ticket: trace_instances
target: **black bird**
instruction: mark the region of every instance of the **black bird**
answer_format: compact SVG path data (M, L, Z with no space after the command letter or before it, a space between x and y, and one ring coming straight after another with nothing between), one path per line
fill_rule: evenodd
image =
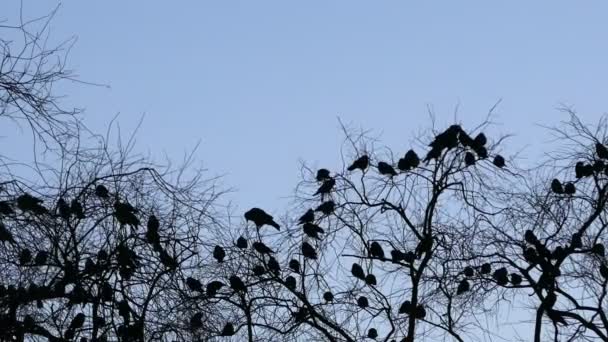
M47 261L48 257L48 252L44 251L39 251L36 255L34 259L35 264L38 266L44 265Z
M224 250L221 246L217 245L214 247L213 256L217 261L221 263L224 259L226 255L226 254Z
M369 306L369 302L367 298L364 296L360 296L357 301L358 306L363 309L367 308Z
M114 215L119 223L122 225L130 225L137 229L140 222L136 215L139 211L130 204L126 202L121 202L117 200L114 204Z
M439 149L441 150L445 148L450 149L456 147L458 143L458 135L461 130L460 126L456 125L452 125L447 129L443 132L437 135L434 140L428 145L435 149Z
M257 276L261 276L266 273L265 267L261 265L257 265L252 268L253 273Z
M516 273L512 273L511 276L511 283L516 286L521 284L523 279L522 280L522 276Z
M93 262L92 258L88 257L85 262L85 267L84 265L83 273L88 274L93 274L97 273L97 265Z
M85 218L84 209L82 205L78 200L74 199L71 202L71 204L70 209L73 215L78 219L83 219Z
M10 215L14 214L14 211L11 204L9 202L5 201L0 201L0 214L5 215Z
M420 304L416 307L416 311L415 316L417 319L424 319L426 316L426 311L423 305L421 304Z
M244 283L238 276L234 275L233 275L229 277L229 279L230 287L236 292L247 292L247 288Z
M21 211L26 212L31 212L34 214L39 215L43 214L47 212L46 208L42 206L43 200L35 197L27 193L20 195L17 199L17 206Z
M365 278L365 280L366 284L371 286L375 286L377 285L377 281L375 276L372 274L368 274Z
M604 159L608 159L608 148L607 148L602 144L598 142L595 147L596 148L596 152L599 158Z
M103 185L99 184L101 185L97 185L95 189L95 195L100 198L104 198L104 199L109 197L109 192L107 188Z
M363 155L355 160L348 168L347 170L350 171L354 171L355 169L359 169L363 171L368 168L369 162L369 158L367 155Z
M584 176L584 163L579 161L575 165L575 175L577 179L583 178Z
M147 224L147 229L149 230L153 230L158 231L160 227L160 223L158 219L155 215L150 215Z
M311 223L305 223L303 226L303 230L306 235L312 238L319 239L320 239L319 234L323 234L325 232L322 228L315 224Z
M275 222L272 216L267 213L263 210L259 208L254 207L245 213L244 216L247 221L251 221L255 224L258 229L264 225L268 225L272 226L278 230L280 230L280 225Z
M252 244L253 247L258 253L263 254L270 254L274 253L270 248L263 243L257 241Z
M314 196L319 195L319 194L323 196L324 195L330 193L336 183L335 179L331 178L326 180L325 180L318 189L313 195Z
M457 295L459 295L466 292L470 290L470 286L469 282L465 279L461 280L457 288Z
M236 244L236 246L241 249L246 249L248 247L248 243L247 239L246 239L242 236L241 236L237 239Z
M124 300L119 301L117 307L118 305L118 310L119 314L123 319L126 323L128 323L130 319L131 310L127 300L123 299Z
M490 263L485 263L481 265L480 270L480 274L489 274L491 272L492 268Z
M68 328L70 330L74 330L82 328L83 324L84 326L86 316L85 315L84 313L78 313L72 320Z
M402 314L408 314L408 315L412 313L413 309L412 303L408 300L405 300L401 305L399 309L399 313Z
M14 241L14 239L11 232L7 229L5 225L0 220L0 242L9 242L13 243Z
M166 251L162 248L159 252L159 258L162 264L167 268L171 270L177 268L178 264L177 260Z
M582 235L579 233L574 233L571 238L571 244L572 248L581 248L582 246Z
M330 215L335 209L335 202L331 200L330 200L320 204L315 210L316 211L321 212L325 215Z
M525 259L531 264L536 264L540 262L539 257L535 249L531 247L527 247L529 248L526 248L523 254Z
M195 330L201 328L203 325L202 320L203 314L200 312L198 312L193 315L190 320L190 327Z
M378 170L381 175L386 175L392 177L397 175L397 173L393 167L389 164L381 161L381 162L378 163Z
M285 286L292 291L295 291L297 286L297 284L296 279L292 276L288 276L285 280Z
M593 171L597 173L604 171L605 165L603 161L601 160L596 160L593 165Z
M600 274L603 278L608 279L608 266L604 263L603 262L600 266Z
M498 285L504 286L509 282L508 273L506 269L507 268L500 268L496 270L495 270L493 274L493 277L495 281L496 281Z
M501 155L497 155L494 157L493 164L499 168L501 168L505 167L505 159Z
M405 253L402 252L398 250L393 249L392 251L391 249L391 257L394 263L395 262L399 262L405 259Z
M474 144L477 146L485 146L487 139L484 133L480 133L475 137L474 142Z
M363 269L359 264L355 263L353 263L351 268L351 272L353 276L359 279L364 280L365 280L365 274Z
M469 266L465 267L463 272L466 277L470 277L469 278L474 276L474 271L473 267Z
M431 251L433 244L433 240L431 236L425 235L420 241L417 246L415 250L417 259L418 258L422 258L421 257L423 253L427 253Z
M220 335L223 336L232 336L235 334L235 330L233 324L231 323L226 323Z
M315 250L309 243L305 242L303 242L301 249L303 256L310 259L317 259L317 254Z
M572 182L569 182L565 184L564 189L564 193L569 195L573 195L576 191L576 187L575 186Z
M71 215L70 207L67 203L63 198L60 198L57 202L57 207L58 213L61 218L65 220L69 219Z
M371 257L375 258L384 259L385 255L384 256L384 252L380 244L376 241L375 241L371 243L369 252Z
M464 159L465 163L466 166L470 166L475 164L476 160L475 161L475 156L470 152L466 152Z
M406 263L410 263L410 264L414 262L416 257L416 254L414 252L410 251L407 251L404 256L404 260Z
M277 260L273 257L270 257L267 263L268 269L276 275L278 275L279 274L281 269L279 264Z
M527 243L536 245L539 241L537 237L535 235L532 230L526 230L524 234L524 238Z
M19 257L19 261L20 265L25 265L31 262L32 258L32 254L30 250L26 248L25 248L20 252Z
M555 324L559 323L565 326L567 326L568 325L561 313L559 311L552 309L546 309L547 315L553 322Z
M562 194L564 191L564 190L561 183L558 179L553 179L551 183L551 189L554 193L558 194Z
M474 147L473 149L476 153L479 159L484 159L488 158L488 152L486 148L482 146L476 146L478 147Z
M372 328L371 328L368 330L367 337L371 339L376 339L378 337L378 333L376 329Z
M291 259L289 262L289 268L295 272L298 273L300 272L300 263L299 261L295 259Z
M592 247L591 252L599 256L604 257L605 255L605 248L603 244L599 243L597 243Z
M551 255L551 258L558 260L566 257L566 253L563 247L561 246L557 246Z
M334 298L333 294L329 291L326 291L323 295L323 299L327 302L332 302Z
M326 169L322 168L318 170L316 174L316 180L320 182L321 182L330 178L330 171Z
M212 281L206 285L206 291L208 296L211 297L215 296L220 289L224 286L225 286L222 282L218 281Z
M473 138L472 138L463 130L461 130L459 134L458 139L461 144L466 147L473 147L475 143Z
M313 209L308 209L305 214L304 214L299 218L298 223L298 224L311 223L313 222L315 218L314 211Z
M398 165L397 165L399 169L405 171L410 170L417 167L419 165L420 161L419 157L418 156L414 150L411 149L406 152L405 156L398 161Z
M187 277L186 280L186 284L190 290L194 292L198 292L202 293L203 292L203 288L202 285L200 281L191 277Z
M438 159L441 155L442 151L442 149L435 147L433 147L427 154L424 160L428 165L428 161L429 162L434 159Z

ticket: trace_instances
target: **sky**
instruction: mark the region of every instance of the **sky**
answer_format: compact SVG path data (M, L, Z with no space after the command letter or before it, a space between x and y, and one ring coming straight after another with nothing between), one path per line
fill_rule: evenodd
M575 108L584 121L595 122L608 108L608 21L608 1L365 1L357 0L261 1L89 1L65 0L52 23L52 39L59 41L74 36L78 39L70 54L69 66L85 81L109 86L99 87L74 83L62 85L57 89L68 96L64 103L85 108L85 122L95 131L105 131L110 120L117 114L123 132L131 132L144 115L144 121L137 135L137 150L160 158L167 155L177 161L200 142L196 157L209 171L209 175L224 175L223 184L235 190L228 198L244 210L256 205L276 214L284 209L300 177L299 169L302 160L314 167L341 168L340 148L344 138L337 118L354 127L372 130L399 155L409 149L416 132L431 127L428 112L431 107L439 129L458 121L471 128L482 121L490 108L499 100L492 134L515 134L503 153L508 156L523 148L533 151L548 138L541 125L554 125L567 117L556 108L566 104ZM47 13L60 2L23 0L23 15L31 17ZM21 0L3 0L0 5L0 18L15 22ZM9 152L19 156L21 147L12 146Z

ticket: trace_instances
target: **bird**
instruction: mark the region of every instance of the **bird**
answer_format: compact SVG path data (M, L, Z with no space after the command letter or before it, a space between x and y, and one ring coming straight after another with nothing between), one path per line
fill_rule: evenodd
M252 221L256 225L257 229L261 228L264 225L270 225L280 231L280 225L274 221L273 217L267 213L263 210L255 207L245 212L244 216L247 221Z
M335 209L335 202L331 200L330 200L320 204L315 210L315 211L323 213L325 215L330 215Z
M158 219L155 215L150 215L148 219L147 225L147 229L149 230L153 230L158 231L160 227L160 223Z
M6 201L0 201L0 214L5 215L5 216L14 214L14 211L12 206L10 202Z
M484 133L480 133L475 137L474 142L474 144L478 146L483 146L486 144L487 140L487 139Z
M376 286L377 285L377 281L376 277L372 274L368 274L365 278L365 283L368 285L372 286Z
M357 304L360 308L364 309L368 307L369 306L369 302L367 298L364 296L360 296L357 300Z
M416 255L414 252L410 251L409 251L404 254L404 259L403 259L406 263L410 263L411 264L415 261Z
M310 259L317 259L317 254L315 250L309 243L303 241L301 249L303 256Z
M399 159L397 167L401 170L403 171L407 171L417 167L419 165L420 161L419 157L418 156L414 150L410 149L411 150L408 150L403 158Z
M130 318L131 310L127 300L123 299L124 300L119 301L117 305L119 314L123 319L127 324Z
M314 211L313 209L308 209L298 220L298 224L310 223L314 221L315 218Z
M493 160L493 163L496 167L501 168L505 167L505 158L500 155L496 155Z
M604 263L602 263L599 270L600 274L604 279L608 279L608 266Z
M608 159L608 148L606 148L606 146L598 142L595 146L598 157L602 159Z
M605 249L604 245L600 243L596 243L591 249L591 252L597 255L602 257L605 256Z
M313 196L320 195L324 195L330 193L334 186L335 186L336 182L334 178L329 178L323 182L317 190L313 195Z
M19 255L19 261L20 265L25 265L32 261L32 254L30 250L26 248L25 248L23 249L22 249Z
M247 239L246 239L242 236L241 236L237 239L236 244L236 246L241 249L246 249L248 247L248 243Z
M439 149L441 150L445 148L450 149L456 147L458 143L458 133L462 130L459 125L452 125L441 133L437 135L433 141L428 145L434 149Z
M367 337L371 339L376 339L378 337L378 333L376 329L372 328L371 328L368 330Z
M330 172L328 169L322 168L318 170L316 174L316 180L319 182L321 182L330 178Z
M604 171L605 165L603 161L601 160L596 160L593 164L593 171L597 173Z
M186 284L190 290L194 292L198 292L202 293L203 292L203 288L202 285L200 281L191 277L187 277L186 280Z
M415 317L418 319L424 319L426 316L426 311L423 305L422 304L418 304L416 308Z
M485 263L481 265L480 270L480 274L488 274L490 273L492 269L491 264L487 263Z
M571 244L572 248L581 248L582 246L582 237L581 233L577 233L579 232L572 234L570 246Z
M67 203L64 198L59 198L57 202L57 210L59 215L62 219L67 220L70 218L71 214L70 206Z
M576 188L575 185L571 182L569 182L565 184L564 189L564 193L568 195L572 195L576 192Z
M402 314L408 314L408 315L412 313L412 308L413 310L412 304L409 300L405 300L401 305L399 309L399 313Z
M558 179L553 179L551 183L551 190L556 194L561 194L565 191L564 190L561 183Z
M583 178L584 176L584 163L580 161L575 164L575 175L577 179Z
M100 198L102 198L104 199L109 197L109 192L107 188L103 185L100 184L95 187L95 195Z
M457 295L459 295L466 292L470 290L470 284L466 279L462 279L458 285L457 290Z
M84 313L78 313L72 320L68 328L70 330L74 330L79 329L84 325L85 319L86 317Z
M431 251L433 245L433 241L432 237L428 235L424 235L418 244L415 250L417 258L421 258L423 253L427 253Z
M461 130L459 134L458 139L461 144L466 147L471 147L475 144L474 139L469 136L464 130Z
M253 274L257 276L261 276L266 273L265 267L261 265L257 265L252 268Z
M395 249L392 250L391 251L391 257L394 263L395 262L399 262L405 259L405 253Z
M117 199L114 204L114 215L119 223L122 225L130 225L135 228L137 228L140 222L135 214L139 211L127 202L121 202Z
M203 325L202 320L203 314L200 312L198 312L193 315L190 320L190 327L195 330L198 329L200 329Z
M295 291L297 286L297 284L296 279L292 276L288 276L285 280L285 286L292 291Z
M431 160L436 159L437 159L441 156L442 150L442 149L435 147L433 147L427 154L424 160L422 160L428 164Z
M84 209L82 205L77 199L73 199L71 202L70 210L74 216L78 219L83 219L85 218Z
M562 246L557 246L553 252L551 254L551 258L554 259L559 260L566 257L566 252Z
M43 200L42 200L27 193L24 193L17 198L17 206L21 211L26 212L30 212L36 215L40 215L47 212L46 208L42 206Z
M279 264L277 260L273 257L270 257L267 263L268 269L276 275L278 275L279 274L281 269Z
M306 235L312 238L319 239L320 239L319 234L323 234L325 232L322 228L315 224L311 223L305 223L303 226L303 230Z
M475 158L474 154L470 152L466 152L464 159L465 163L466 166L470 166L475 164L476 161Z
M469 278L474 276L474 271L473 267L469 266L465 267L463 272L466 277L470 277Z
M369 252L371 257L375 258L384 259L384 252L381 246L377 241L373 241L370 246L370 250Z
M6 227L3 222L0 221L0 242L9 242L14 243L14 239L12 234Z
M536 245L539 241L535 234L534 234L532 230L526 230L524 234L524 239L527 243Z
M539 257L535 249L531 247L529 247L525 249L523 254L526 261L527 261L531 264L535 265L535 264L539 263Z
M34 259L34 261L35 265L40 266L46 264L48 257L48 252L44 251L39 251L36 255Z
M230 287L236 292L242 292L246 293L247 292L247 288L243 281L237 276L232 274L229 278Z
M172 270L176 269L178 265L178 261L166 251L164 249L160 249L159 254L159 258L162 264L168 269Z
M300 263L299 261L295 259L291 259L288 265L290 269L297 273L301 272L300 271Z
M390 177L393 177L397 175L397 173L393 167L389 164L385 162L381 161L382 162L379 162L377 166L378 170L381 175L386 175Z
M483 146L476 146L478 147L474 147L473 149L477 155L479 159L485 159L488 157L488 153L487 149Z
M220 334L222 336L232 336L235 334L235 330L233 324L229 322L227 323L226 323L222 330Z
M217 261L221 263L224 259L226 255L225 251L224 250L221 246L217 245L214 248L213 252L213 256Z
M263 254L270 254L274 253L270 248L263 243L257 241L252 244L253 247L258 253Z
M363 269L359 264L355 263L353 263L351 268L351 272L353 276L359 279L364 280L365 280L365 274Z
M504 286L509 282L507 269L503 267L498 269L494 271L493 276L494 280L496 281L498 285Z
M327 302L332 302L334 298L333 294L329 291L326 291L323 295L323 299Z
M516 286L521 284L523 279L522 280L522 276L516 273L512 273L511 276L511 283Z
M219 281L212 281L206 285L206 292L209 297L213 297L225 284Z
M369 158L367 155L363 155L359 157L346 169L349 171L353 171L357 169L361 169L359 170L364 171L366 170L369 164Z

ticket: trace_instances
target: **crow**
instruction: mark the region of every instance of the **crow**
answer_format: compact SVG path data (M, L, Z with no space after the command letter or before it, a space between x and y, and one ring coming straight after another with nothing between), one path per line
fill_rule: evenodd
M261 242L257 242L257 241L252 244L253 247L258 253L263 254L270 254L274 253L270 248L263 243Z
M376 329L372 328L371 328L368 330L367 337L371 339L376 339L378 337L378 333Z
M474 147L473 149L477 155L479 159L486 159L488 156L488 152L486 148L482 146L476 146L478 147Z
M84 313L78 313L72 320L68 328L70 330L74 330L79 329L84 325L85 319L86 317Z
M364 296L360 296L357 301L358 306L363 309L367 308L369 306L369 302L367 298Z
M299 218L298 223L299 224L309 223L313 222L315 218L313 209L309 209Z
M11 203L10 203L6 201L0 201L0 214L5 215L10 215L14 214L14 211L12 207Z
M382 162L379 162L377 167L380 174L382 175L386 175L390 177L393 177L397 175L397 173L393 167L389 164L381 161Z
M539 241L535 234L534 234L532 230L526 230L524 234L524 239L527 243L535 245L538 244Z
M206 285L206 291L208 296L211 297L215 296L220 289L224 286L225 286L224 283L223 283L219 281L212 281Z
M109 192L107 188L103 185L99 184L101 185L97 185L95 189L95 195L100 198L104 198L104 199L109 197Z
M576 191L576 187L575 186L572 182L569 182L565 184L564 189L564 193L569 195L573 195Z
M320 239L319 234L323 234L325 232L322 228L315 224L311 223L305 223L303 226L303 230L306 235L312 238L319 239Z
M607 148L602 144L598 142L595 147L596 148L596 152L599 158L604 159L608 159L608 148Z
M241 236L237 239L236 244L236 246L241 249L246 249L248 247L248 243L247 239L246 239L242 236Z
M484 133L480 133L475 137L474 142L474 144L477 146L485 146L487 139Z
M32 258L32 254L30 250L26 248L25 248L23 249L22 249L19 255L19 262L22 266L27 264L31 262Z
M466 147L473 147L475 143L473 139L463 130L461 130L459 134L458 138L461 144Z
M459 295L466 292L470 290L470 286L469 282L465 279L461 280L457 288L457 295Z
M480 274L489 274L491 272L492 268L490 263L485 263L481 265L480 270Z
M575 175L577 179L583 178L584 176L584 163L579 161L575 165Z
M35 197L27 193L25 193L17 198L17 206L21 211L26 212L31 212L34 214L39 215L43 214L47 212L46 208L42 206L43 200Z
M464 268L463 272L465 276L469 278L474 276L474 271L473 267L469 266L468 266Z
M236 292L242 292L246 293L247 292L247 288L243 281L237 276L232 274L229 278L230 287Z
M292 276L288 276L285 280L285 286L292 291L295 291L297 286L297 284L296 279Z
M244 216L247 221L251 221L255 224L258 229L264 225L268 225L272 226L278 230L280 230L280 226L274 221L273 217L260 208L256 208L254 207L245 213Z
M608 279L608 266L604 263L602 263L599 270L600 274L604 279Z
M298 273L300 272L300 265L299 261L295 259L291 259L289 263L289 268L295 272Z
M223 336L232 336L235 334L235 330L233 324L231 323L226 323L222 330L220 335Z
M424 160L423 161L427 163L434 159L438 159L441 155L442 151L442 149L435 147L433 147L427 154Z
M34 261L35 265L40 266L46 264L46 263L48 259L48 252L44 251L39 251L36 255L34 259Z
M368 274L365 278L365 280L366 284L371 286L375 286L377 285L377 281L375 276L372 274Z
M149 230L153 230L158 231L160 227L160 223L158 219L155 215L150 215L147 224L147 229Z
M203 288L202 285L200 281L191 277L187 277L186 280L186 284L190 290L194 292L198 292L202 293L203 292Z
M593 165L593 171L599 173L603 171L604 171L605 165L603 161L601 160L596 160Z
M278 275L279 274L281 270L280 266L278 262L274 257L270 257L267 263L268 269L276 275Z
M359 169L364 172L367 168L369 164L369 158L367 155L363 155L355 160L347 169L349 171L354 171L355 169Z
M398 168L403 171L407 171L417 167L419 165L420 161L420 160L418 156L415 151L410 149L405 155L403 159L402 157L398 162Z
M315 250L309 243L305 242L303 242L301 249L303 256L310 259L317 259L317 254Z
M266 273L265 267L261 265L257 265L252 268L253 273L257 276L261 276Z
M353 263L351 268L351 272L353 276L359 279L364 280L365 280L365 274L363 269L359 264L355 263Z
M334 211L335 207L335 202L331 200L330 200L320 204L315 210L316 211L321 212L325 215L329 215Z
M330 178L330 171L326 169L322 168L318 170L316 174L316 180L319 182L321 182Z
M425 235L420 241L417 246L415 250L417 258L421 258L423 253L427 253L431 251L433 244L433 240L431 236Z
M198 312L193 315L190 320L190 327L195 330L201 328L202 328L203 325L202 320L203 314L200 312Z
M405 300L401 305L399 309L399 313L402 314L408 314L408 315L412 313L412 309L413 309L412 303L408 300Z
M501 155L497 155L494 157L493 164L499 168L501 168L505 167L505 159Z
M127 202L121 202L116 200L114 204L114 215L119 223L122 225L130 225L136 229L139 225L140 221L135 214L139 211Z
M0 220L0 242L9 242L14 243L14 239L12 234Z
M78 200L74 199L71 202L71 204L70 209L73 215L78 219L83 219L85 218L84 209L82 205Z
M551 183L551 190L556 194L563 194L564 192L564 190L561 183L558 179L553 179Z
M320 195L324 195L330 193L334 186L335 186L336 182L334 178L330 178L326 180L325 180L318 189L313 195L313 196Z
M572 248L581 248L582 246L582 237L581 233L574 233L571 238L571 244Z
M599 243L597 243L591 248L591 252L599 256L604 257L605 255L605 248L603 244Z
M69 219L71 215L70 207L67 203L63 198L59 198L57 202L57 207L58 213L61 218L65 220Z
M392 251L391 249L391 257L394 263L395 262L399 262L405 259L405 253L402 252L398 250L393 249Z
M384 252L381 246L378 242L375 241L371 243L369 252L371 257L375 258L384 259L385 255L384 256Z
M329 291L326 291L323 295L323 299L327 302L332 302L334 298L333 294Z
M424 319L426 316L426 311L423 305L422 304L418 304L416 308L415 317L418 319Z
M511 276L511 283L516 286L521 284L523 279L522 280L522 276L516 273L512 273Z
M470 152L466 152L464 159L465 163L466 166L470 166L475 164L476 161L475 158L474 154Z
M221 246L217 245L214 247L213 256L217 261L221 263L224 259L226 255L226 254L224 250Z
M494 271L493 276L494 280L496 281L498 285L505 286L509 281L507 269L503 267L498 269Z

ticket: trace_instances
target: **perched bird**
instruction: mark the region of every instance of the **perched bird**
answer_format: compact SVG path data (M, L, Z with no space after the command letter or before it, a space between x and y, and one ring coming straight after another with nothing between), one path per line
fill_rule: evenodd
M334 298L333 294L329 291L326 291L323 295L323 299L327 302L332 302Z
M458 143L458 135L461 130L460 126L456 125L452 125L447 129L443 132L437 135L433 141L429 145L431 148L441 150L445 148L450 149L456 147Z
M372 286L376 286L377 285L377 281L375 276L372 274L368 274L365 278L365 283L368 285Z
M109 197L109 192L107 188L103 185L99 184L101 185L97 185L95 189L95 195L100 198L104 198L104 199Z
M158 231L160 227L160 223L158 219L155 215L150 215L148 219L147 225L147 229L149 230L153 230Z
M361 308L364 309L368 307L369 306L369 302L367 298L364 296L360 296L357 301L357 305Z
M509 282L508 273L506 269L507 268L500 268L496 270L495 270L493 274L493 277L495 281L496 281L498 285L504 286Z
M278 275L279 274L281 269L279 264L277 260L273 257L270 257L267 263L268 269L276 275Z
M168 269L172 270L177 268L178 264L177 260L166 251L162 248L159 252L159 258L162 264Z
M422 304L418 304L416 308L415 317L418 319L424 319L426 316L426 311L423 305Z
M475 156L470 152L466 152L464 159L465 163L466 166L470 166L475 164L476 160L475 161Z
M71 202L70 210L74 216L78 219L83 219L85 218L84 209L82 205L77 199L73 199Z
M565 249L561 246L557 246L553 252L551 254L551 258L554 259L558 260L566 257L566 253Z
M335 202L331 200L330 200L320 204L314 211L321 212L325 215L330 215L335 209Z
M474 276L474 271L473 267L469 266L465 267L463 272L466 277L470 277L469 278Z
M310 259L317 259L317 254L315 250L309 243L303 241L301 249L303 256Z
M459 141L463 146L468 147L473 147L473 145L475 145L474 139L469 136L464 130L461 130L458 137Z
M604 279L608 279L608 266L604 263L602 263L599 270L600 274Z
M190 320L190 328L194 330L202 328L203 325L202 320L203 314L200 312L198 312L193 315Z
M384 256L384 252L381 246L377 241L373 241L370 246L370 248L369 252L371 257L375 258L384 259L385 255Z
M19 261L20 265L25 265L31 262L33 256L30 250L26 248L22 249L19 255Z
M576 191L576 187L575 186L572 182L569 182L565 184L564 189L564 193L569 195L573 195Z
M236 292L242 292L246 293L247 292L247 288L243 281L237 276L232 274L229 278L230 287Z
M392 251L391 249L391 257L394 263L395 262L399 262L405 259L405 253L402 252L398 250L393 249Z
M263 254L270 254L274 253L270 248L263 243L261 242L257 242L257 241L252 244L253 247L258 253Z
M273 217L260 208L256 208L254 207L245 213L244 216L247 221L251 221L255 224L258 229L264 225L268 225L272 226L278 230L280 230L280 226L274 221Z
M289 262L289 268L295 272L298 273L300 272L300 263L299 261L295 259L291 259Z
M535 234L534 234L532 230L526 230L524 234L524 239L527 243L532 244L538 244L539 241Z
M511 276L511 283L516 286L521 284L523 279L522 280L522 276L516 273L512 273Z
M523 254L526 261L527 261L531 264L535 264L539 263L539 257L535 249L531 247L529 247L525 249Z
M39 251L36 255L34 259L34 261L35 265L40 266L46 264L48 257L48 252L44 251Z
M320 239L319 234L323 234L325 232L322 228L315 224L311 223L305 223L303 226L303 230L306 235L312 238L319 239Z
M26 212L30 212L36 215L40 215L46 213L47 209L42 206L43 200L35 197L27 193L24 193L17 198L17 206L21 211Z
M129 305L127 300L123 299L124 300L119 301L117 305L119 314L123 319L126 323L128 323L130 319L131 309Z
M377 166L378 170L381 175L386 175L390 177L396 176L398 174L397 173L393 167L390 164L380 161Z
M497 155L494 157L493 164L499 168L501 168L505 167L505 159L501 155Z
M604 159L608 159L608 148L606 148L606 146L598 142L595 147L596 148L596 152L599 158Z
M418 244L415 250L417 259L418 258L422 258L422 254L427 253L431 251L433 246L433 241L432 237L428 235L424 235Z
M487 139L484 133L480 133L475 137L474 142L474 144L478 146L485 146Z
M70 330L74 330L82 328L83 324L84 326L86 316L85 315L84 313L78 313L72 320L68 328Z
M363 269L359 264L355 263L353 263L351 268L351 272L353 276L359 279L364 280L365 280L365 273Z
M209 297L214 297L220 289L224 286L225 286L224 283L223 283L219 281L212 281L206 285L206 292Z
M402 314L408 314L408 315L412 313L413 309L412 303L408 300L405 300L401 305L399 309L399 313Z
M593 164L593 171L597 173L604 171L605 165L603 161L601 160L596 160Z
M325 180L318 189L313 195L314 196L318 195L322 195L322 196L331 192L336 183L335 179L331 178L326 180Z
M62 219L67 220L70 218L71 214L70 206L67 203L63 198L59 198L57 202L57 210L59 215Z
M100 289L99 294L101 299L105 302L109 302L113 300L113 293L114 291L111 285L107 282L103 282L100 286Z
M221 263L224 259L226 255L225 251L224 250L221 246L217 245L214 248L213 252L213 256L217 261Z
M477 155L479 159L486 159L488 156L488 152L486 148L482 146L476 146L478 147L474 147L473 149Z
M577 179L583 178L584 176L584 163L579 161L575 165L575 175Z
M372 328L371 328L368 330L367 337L371 339L376 339L378 337L378 333L376 329Z
M297 286L297 284L296 279L292 276L288 276L285 280L285 286L292 291L295 291Z
M266 273L265 267L261 265L257 265L252 268L253 273L257 276L261 276Z
M466 292L470 290L470 286L469 282L465 279L462 279L459 284L457 288L457 295L459 295Z
M572 248L581 248L582 246L582 237L581 233L577 233L579 232L572 234L571 241L570 245L571 243Z
M359 169L364 172L367 168L369 164L369 157L366 155L362 155L362 156L356 159L347 169L349 171L354 171L355 169Z
M410 149L411 150L408 150L403 158L399 159L397 167L401 170L403 171L407 171L417 167L419 165L420 161L419 157L418 156L414 150Z
M298 224L311 223L313 222L315 218L314 211L313 209L309 209L299 218L298 223Z
M423 161L427 163L434 159L438 159L441 155L442 151L442 149L434 147L427 153L427 154L424 160Z
M222 336L232 336L235 334L235 330L233 324L231 323L226 323L220 334Z
M561 183L558 179L553 179L551 183L551 189L554 193L558 194L562 194L564 191L564 190Z
M480 270L480 274L488 274L490 273L492 269L491 264L487 263L485 263L481 265Z
M241 236L237 239L236 244L236 246L240 249L245 249L248 247L248 243L247 239L246 239L242 236Z
M318 170L316 174L316 180L319 182L321 182L330 178L330 171L326 169L322 168Z
M203 292L203 288L202 285L200 281L191 277L187 277L186 280L186 284L190 290L194 292L198 292L202 293Z
M599 256L604 257L605 255L605 248L603 244L599 243L597 243L592 247L591 252Z
M126 202L121 202L116 200L114 204L114 215L119 223L122 225L130 225L135 228L137 228L140 222L136 215L139 211L130 204Z
M409 251L405 253L404 257L404 261L411 264L415 261L416 255L414 252L410 251Z
M88 274L93 274L97 273L97 266L90 257L86 259L84 269L83 268L83 273Z
M14 211L10 202L4 201L0 201L0 214L5 215L10 215L14 214Z

